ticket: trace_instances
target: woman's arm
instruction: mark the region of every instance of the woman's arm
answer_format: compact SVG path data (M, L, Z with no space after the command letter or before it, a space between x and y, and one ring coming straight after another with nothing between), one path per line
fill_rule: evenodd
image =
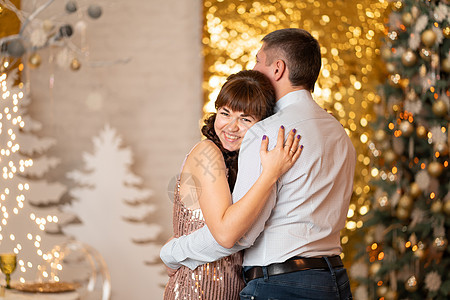
M199 144L189 156L184 169L193 175L197 183L199 203L207 225L217 242L224 247L231 248L249 229L257 218L265 204L271 189L279 177L287 171L295 162L301 154L302 148L298 147L300 136L294 137L295 132L291 131L285 144L284 141L284 128L280 128L278 136L277 145L273 150L267 152L268 138L263 139L260 152L263 171L253 186L239 202L233 204L226 176L226 167L221 152L215 144L206 141ZM182 193L184 189L182 185L181 189Z

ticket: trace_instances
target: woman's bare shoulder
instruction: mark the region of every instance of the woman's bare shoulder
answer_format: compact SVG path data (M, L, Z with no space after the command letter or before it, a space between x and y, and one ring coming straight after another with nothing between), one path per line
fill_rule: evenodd
M213 141L207 140L203 140L196 145L191 151L187 159L186 164L188 168L192 171L199 168L202 169L211 166L217 167L218 165L224 164L224 159L221 151Z

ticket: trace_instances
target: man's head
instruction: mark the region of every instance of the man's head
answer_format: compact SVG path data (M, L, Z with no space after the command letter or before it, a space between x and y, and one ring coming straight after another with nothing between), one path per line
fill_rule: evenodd
M270 33L263 38L263 45L257 56L257 62L254 69L267 75L277 90L277 82L283 78L288 81L292 88L301 88L313 91L315 83L320 72L321 64L321 60L320 47L318 41L309 33L302 29L291 28L274 31Z

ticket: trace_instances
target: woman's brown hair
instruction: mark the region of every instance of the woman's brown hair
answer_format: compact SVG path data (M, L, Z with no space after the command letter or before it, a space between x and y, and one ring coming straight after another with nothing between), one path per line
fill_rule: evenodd
M263 74L257 71L245 70L229 76L222 87L215 103L216 109L226 106L234 111L241 111L249 115L253 116L256 120L260 120L272 115L276 100L274 90L268 78ZM213 113L204 121L205 125L202 128L202 134L208 139L214 142L219 148L223 154L226 166L228 170L228 181L231 193L233 190L236 179L238 166L238 151L227 151L222 145L214 129L214 124L217 113Z

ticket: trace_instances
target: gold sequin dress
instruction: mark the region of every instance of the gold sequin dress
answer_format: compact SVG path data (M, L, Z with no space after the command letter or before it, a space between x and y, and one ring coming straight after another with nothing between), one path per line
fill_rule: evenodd
M230 256L226 257L214 262L202 265L193 270L183 266L179 268L175 275L170 278L168 283L165 288L164 296L164 300L180 299L187 300L195 299L208 300L238 300L240 291L244 288L244 283L242 277L242 263L243 255L241 251ZM174 195L173 220L174 236L178 237L183 235L187 235L204 226L205 221L198 203L189 203L189 205L185 205L180 197L180 179L178 177Z

